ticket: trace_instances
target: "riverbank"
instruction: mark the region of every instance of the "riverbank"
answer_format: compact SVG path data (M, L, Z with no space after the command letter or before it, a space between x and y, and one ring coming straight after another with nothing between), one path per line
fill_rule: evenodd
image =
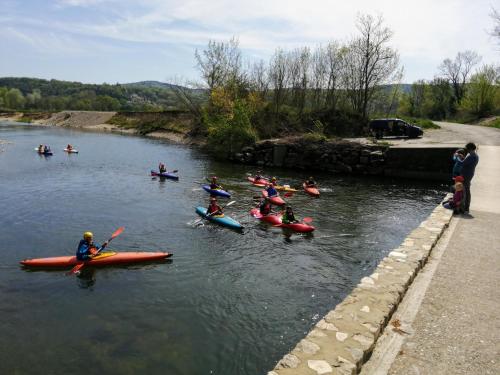
M138 135L152 138L163 139L182 144L195 144L202 145L204 141L191 137L189 134L192 127L193 117L184 112L110 112L88 111L62 111L53 113L48 112L30 113L14 112L0 113L0 120L20 122L43 126L56 126L72 128L89 131L118 133L121 134Z

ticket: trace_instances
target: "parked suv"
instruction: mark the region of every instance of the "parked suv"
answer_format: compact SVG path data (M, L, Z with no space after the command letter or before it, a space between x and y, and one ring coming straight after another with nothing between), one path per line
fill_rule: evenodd
M410 124L403 120L395 118L391 118L387 119L377 119L370 121L369 127L372 134L378 139L387 136L396 136L412 138L417 138L423 135L423 131L420 127Z

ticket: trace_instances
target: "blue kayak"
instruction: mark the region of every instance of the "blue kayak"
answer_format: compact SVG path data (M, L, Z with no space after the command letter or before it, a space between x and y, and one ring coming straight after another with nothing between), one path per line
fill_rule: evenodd
M229 198L231 197L231 194L224 190L220 189L211 189L209 185L202 185L202 187L204 190L212 195L217 196Z
M171 173L166 172L164 173L160 173L156 171L151 170L151 175L154 176L170 179L174 180L178 180L180 178L176 175Z
M229 217L225 216L221 217L215 216L208 216L206 215L207 209L203 207L197 207L196 209L196 213L202 217L208 220L216 223L222 226L223 226L236 230L241 230L244 228L243 227L240 223L233 219Z

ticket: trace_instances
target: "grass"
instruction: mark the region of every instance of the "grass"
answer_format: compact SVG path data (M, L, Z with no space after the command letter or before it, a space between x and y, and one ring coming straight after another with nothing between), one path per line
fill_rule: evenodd
M135 129L138 134L145 135L157 131L168 131L180 134L186 134L190 129L190 124L175 118L152 116L146 114L142 117L130 117L125 114L118 113L106 122L109 124L115 125L125 129Z
M20 118L16 121L20 122L27 123L32 123L33 121L34 120L30 117L24 117L24 116Z
M492 127L500 129L500 117L497 118L493 121L488 124L489 127Z

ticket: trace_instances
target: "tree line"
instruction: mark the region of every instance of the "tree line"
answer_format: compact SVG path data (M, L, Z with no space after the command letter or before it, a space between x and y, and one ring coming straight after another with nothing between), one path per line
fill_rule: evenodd
M67 110L128 111L159 111L177 108L179 105L179 101L173 90L168 87L150 87L139 84L86 84L75 82L26 78L0 78L0 110L56 111Z

